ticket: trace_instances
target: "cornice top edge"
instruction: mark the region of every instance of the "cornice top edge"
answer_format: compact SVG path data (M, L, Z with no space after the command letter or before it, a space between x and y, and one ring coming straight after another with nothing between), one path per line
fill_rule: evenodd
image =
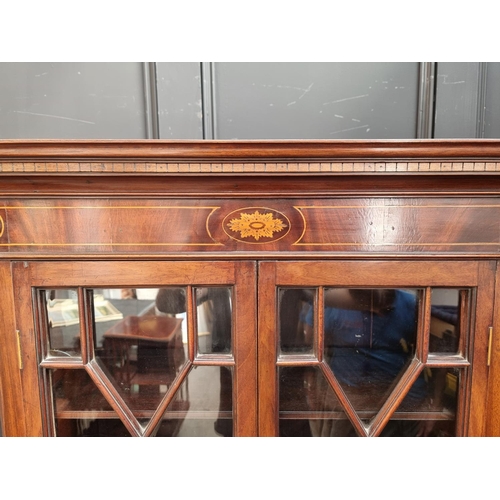
M280 160L284 161L343 160L363 160L370 161L396 159L417 159L421 160L432 159L469 160L491 158L500 158L500 139L471 139L361 140L243 140L232 141L212 140L35 140L12 139L14 140L0 140L0 161L25 161L74 160L103 161L107 160L140 161L154 160L159 161L253 161Z

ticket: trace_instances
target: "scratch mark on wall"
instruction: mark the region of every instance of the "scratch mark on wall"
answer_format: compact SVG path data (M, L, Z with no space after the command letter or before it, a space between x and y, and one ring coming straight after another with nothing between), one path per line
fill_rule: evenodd
M77 119L66 117L61 116L53 115L38 113L23 111L19 111L15 110L14 113L24 114L38 116L53 118L71 121L73 121L90 124L95 124L95 122Z
M304 92L300 95L298 99L300 100L301 99L310 91L314 84L315 83L311 83L307 88L308 89L304 89Z
M466 83L465 81L460 81L448 82L447 79L449 75L438 75L443 78L443 85L452 85Z
M364 95L355 96L342 99L340 99L324 103L322 104L324 105L328 105L346 101L356 99L367 97L370 95L368 94L362 94Z
M281 89L288 89L301 91L303 93L296 99L299 100L301 99L310 91L314 84L314 82L313 82L306 88L282 85L266 84L260 85L263 87L275 87ZM254 86L257 84L253 83L252 85ZM294 103L296 102L295 100Z
M369 125L363 125L365 126L361 126L345 129L335 132L334 132L329 135L336 135L344 132L356 130L360 129L364 129L364 128L368 129Z

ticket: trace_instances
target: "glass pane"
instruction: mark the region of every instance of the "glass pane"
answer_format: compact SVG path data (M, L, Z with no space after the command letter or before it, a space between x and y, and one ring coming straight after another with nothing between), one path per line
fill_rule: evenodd
M382 289L361 289L331 288L324 291L324 357L354 408L366 423L378 412L413 358L417 335L418 305L418 290ZM313 325L312 313L305 318L308 324Z
M457 353L459 344L460 332L460 315L469 313L466 311L460 311L460 290L456 289L440 289L436 288L432 289L431 302L431 316L429 350L430 352L453 353Z
M416 398L414 393L410 392L403 401L384 430L381 436L456 436L457 397L460 380L461 370L454 368L438 368L432 369L427 366L424 370L423 379L427 387L426 398ZM415 384L421 384L421 378Z
M103 344L103 334L126 317L139 316L154 316L160 312L156 308L156 300L159 290L157 289L130 289L97 289L93 291L93 300L95 347L102 348Z
M316 289L281 288L279 291L279 304L280 352L283 354L313 354L314 339L313 328L306 323L305 319L309 313L312 314L316 293Z
M204 288L196 288L195 291L197 301L196 320L198 340L198 353L203 354L220 353L231 354L231 328L232 324L231 295L231 288L223 287L206 287Z
M313 437L328 436L356 436L357 434L352 424L348 418L333 390L318 367L279 367L279 436Z
M168 389L179 372L186 358L180 327L180 319L164 317L155 317L151 318L125 318L122 323L118 324L104 335L104 347L97 357L110 380L119 391L126 404L133 410L137 418L149 419L167 393Z
M104 371L127 405L141 422L147 423L162 400L186 359L186 352L182 336L182 327L183 319L176 316L185 310L186 289L182 288L163 288L161 289L107 289L94 291L94 321L96 336L96 357Z
M77 290L73 289L55 289L43 291L46 295L48 335L49 345L49 354L56 356L81 356L80 335L80 327L78 297Z
M73 370L58 369L50 371L54 404L56 436L98 436L130 435L125 427L85 370L79 369Z
M167 408L157 432L156 436L160 437L171 436L197 436L201 437L218 436L233 436L232 413L232 368L212 366L194 366L177 392L174 398Z

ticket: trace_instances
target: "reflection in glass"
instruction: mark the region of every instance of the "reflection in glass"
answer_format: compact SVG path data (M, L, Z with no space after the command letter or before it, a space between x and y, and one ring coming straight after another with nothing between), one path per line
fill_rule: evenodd
M313 354L314 337L312 327L308 325L305 319L314 306L314 300L316 291L314 289L280 288L279 293L279 330L280 350L282 354Z
M103 334L126 317L133 316L146 316L155 315L155 301L158 293L158 289L128 289L94 289L93 294L94 340L96 348L102 348L103 344Z
M161 290L155 289L114 289L94 290L95 353L97 361L126 404L140 421L146 424L165 396L174 379L178 374L186 358L182 337L182 318L175 317L185 309L185 288L166 288Z
M72 437L103 435L130 435L125 427L85 370L81 369L56 369L50 371L55 418L56 436L74 436ZM109 430L109 434L103 434L105 428Z
M443 289L433 288L431 298L431 316L429 350L430 352L451 353L457 353L459 344L460 332L460 314L466 314L466 311L460 311L460 290L456 289Z
M79 308L77 290L73 289L54 289L44 291L46 302L49 347L49 353L54 356L81 356L80 335L80 329Z
M74 289L58 289L56 290L44 290L45 300L47 307L47 317L49 348L49 353L53 356L81 356L80 337L80 319L78 305L78 292Z
M324 356L351 403L361 418L367 422L378 412L413 358L417 336L418 298L417 290L381 289L332 289L325 290L324 326L325 347ZM425 397L425 384L423 380L418 382L412 391L418 393L418 397ZM312 324L312 318L308 316L307 322Z
M157 437L174 436L233 436L232 415L232 369L227 367L207 366L194 366L191 370L167 408L156 433Z
M279 367L279 436L317 437L322 436L356 436L357 434L352 424L348 418L333 390L318 367Z
M460 370L455 368L433 368L425 367L424 376L429 386L428 394L426 400L418 400L411 396L411 392L407 395L384 430L381 436L456 436L457 397L460 377Z
M198 340L198 353L203 354L222 353L227 354L231 354L231 328L232 322L231 299L231 288L223 287L206 287L194 289L197 302L196 316L196 320Z
M180 370L185 360L185 351L182 343L181 324L181 319L166 317L127 317L104 333L103 348L96 353L97 358L108 377L112 381L127 405L132 409L149 416L156 409Z

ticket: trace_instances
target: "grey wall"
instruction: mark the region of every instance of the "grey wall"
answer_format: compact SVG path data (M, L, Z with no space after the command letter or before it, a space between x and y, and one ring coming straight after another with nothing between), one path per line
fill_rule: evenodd
M0 137L5 138L130 138L145 137L146 127L144 80L141 63L0 63Z
M500 70L500 63L418 63L414 62L372 63L316 63L308 62L286 63L136 63L0 63L0 138L76 138L249 139L320 139L447 138L500 137Z

